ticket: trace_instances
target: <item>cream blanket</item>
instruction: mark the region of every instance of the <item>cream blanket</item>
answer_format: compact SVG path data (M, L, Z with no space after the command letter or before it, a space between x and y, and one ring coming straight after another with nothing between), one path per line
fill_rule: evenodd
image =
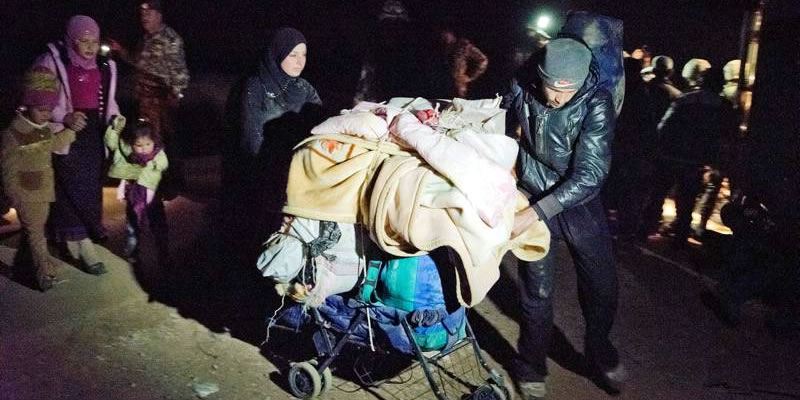
M480 303L498 278L500 261L509 248L520 259L534 261L543 258L549 249L549 232L545 224L539 221L518 237L510 240L514 212L529 205L523 195L518 194L516 203L504 209L502 221L493 228L484 223L466 197L448 181L436 173L418 157L386 142L373 142L346 135L333 135L310 138L300 144L292 161L287 189L287 205L282 209L285 213L307 218L362 224L367 227L373 240L383 251L398 256L414 256L444 246L451 247L460 258L460 265L456 265L458 299L464 305L470 307Z

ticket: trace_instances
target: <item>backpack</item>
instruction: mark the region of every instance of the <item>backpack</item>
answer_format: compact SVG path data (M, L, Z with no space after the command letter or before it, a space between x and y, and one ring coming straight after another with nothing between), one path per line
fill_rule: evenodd
M599 86L607 89L611 94L617 117L619 115L623 104L625 85L623 59L623 24L621 20L585 11L577 11L569 14L566 23L561 27L558 37L567 37L580 39L589 47L597 64L599 76Z

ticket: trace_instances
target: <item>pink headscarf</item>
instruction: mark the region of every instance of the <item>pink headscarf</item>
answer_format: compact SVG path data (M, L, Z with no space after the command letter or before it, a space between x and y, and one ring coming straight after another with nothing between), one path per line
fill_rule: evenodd
M100 29L97 23L90 17L83 15L77 15L70 18L67 25L66 38L66 46L68 55L70 60L73 65L86 69L92 69L96 68L96 56L89 59L85 59L75 51L75 41L87 35L99 39L100 35Z

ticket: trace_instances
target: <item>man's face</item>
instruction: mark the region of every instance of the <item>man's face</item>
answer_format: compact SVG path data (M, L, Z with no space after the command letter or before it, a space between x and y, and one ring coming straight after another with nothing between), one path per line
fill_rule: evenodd
M147 8L140 8L140 18L143 29L148 33L153 33L157 31L161 28L163 18L161 12L153 9Z
M543 90L543 94L545 98L547 106L551 108L560 108L568 102L574 97L578 90L576 89L564 89L554 88L547 85L542 85Z
M46 105L40 105L36 106L30 106L28 110L28 116L31 122L40 125L50 121L52 113L54 106Z

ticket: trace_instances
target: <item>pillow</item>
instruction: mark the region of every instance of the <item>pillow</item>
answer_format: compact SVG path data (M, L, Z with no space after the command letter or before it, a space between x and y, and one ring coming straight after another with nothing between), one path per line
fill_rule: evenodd
M367 139L380 139L387 135L388 131L388 124L384 119L368 111L352 112L345 114L328 118L320 124L314 127L311 131L312 134L343 134L361 137Z

